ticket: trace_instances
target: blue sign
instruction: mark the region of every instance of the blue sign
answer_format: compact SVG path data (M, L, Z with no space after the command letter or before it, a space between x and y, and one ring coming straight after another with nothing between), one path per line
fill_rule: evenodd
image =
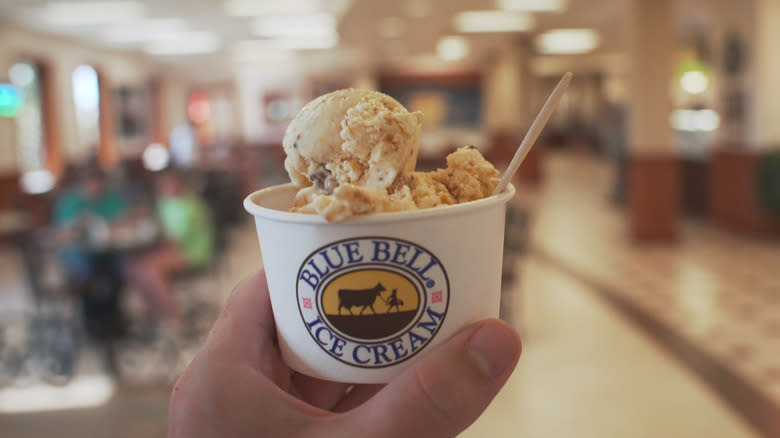
M12 118L17 116L24 102L24 94L21 89L11 84L5 83L0 83L0 117L7 117Z

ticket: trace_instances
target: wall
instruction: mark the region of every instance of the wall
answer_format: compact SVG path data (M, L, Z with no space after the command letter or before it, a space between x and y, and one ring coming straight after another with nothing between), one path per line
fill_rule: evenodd
M282 65L277 68L270 66L246 66L239 68L236 74L236 91L242 126L243 137L250 143L263 144L281 144L287 123L272 123L266 120L262 105L264 96L272 94L288 96L292 102L291 115L296 114L300 107L310 99L309 92L310 85L302 75L292 67Z
M54 105L60 119L60 130L57 134L67 159L82 159L88 152L78 142L71 81L73 69L82 64L92 64L102 75L101 79L108 81L111 87L122 85L138 85L144 82L151 67L149 63L135 55L118 53L85 46L65 39L15 29L4 26L0 34L0 38L3 42L0 48L0 71L3 77L7 76L8 69L21 57L42 61L50 66L56 88ZM2 163L1 167L7 168L9 163Z
M112 89L121 85L130 86L140 86L149 82L153 76L160 78L160 108L163 138L167 142L167 135L173 127L187 122L186 99L191 86L191 81L174 68L167 68L142 55L130 52L114 51L90 46L66 38L50 36L4 26L0 28L0 80L7 80L8 69L22 57L41 61L50 66L55 86L53 103L59 119L57 137L67 161L83 160L90 151L80 145L77 136L72 86L72 72L78 65L87 64L94 66ZM11 140L10 146L5 146L0 156L0 174L16 171L15 151L16 126L12 119L0 120L0 139L7 145L6 138ZM139 154L144 145L126 145L127 149L121 152L126 156ZM5 147L15 150L10 154Z

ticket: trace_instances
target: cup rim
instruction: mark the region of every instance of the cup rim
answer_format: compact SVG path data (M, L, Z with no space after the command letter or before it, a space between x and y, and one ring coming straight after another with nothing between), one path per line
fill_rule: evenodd
M244 208L251 214L257 217L283 222L305 224L317 224L335 226L362 224L372 224L405 221L438 216L463 213L486 208L499 204L505 204L516 194L516 189L512 184L508 184L506 189L501 193L477 200L458 204L406 211L377 213L352 217L340 222L329 222L323 217L317 214L301 213L278 210L261 206L255 199L270 195L280 191L298 187L291 183L284 183L258 190L248 195L243 202Z

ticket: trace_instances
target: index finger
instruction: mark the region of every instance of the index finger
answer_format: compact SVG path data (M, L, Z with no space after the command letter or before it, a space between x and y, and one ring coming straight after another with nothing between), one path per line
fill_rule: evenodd
M277 350L274 343L275 335L275 327L264 269L260 269L240 282L234 289L214 324L206 345L216 353L235 359L245 359L253 364L259 364L262 359L268 357L270 352Z

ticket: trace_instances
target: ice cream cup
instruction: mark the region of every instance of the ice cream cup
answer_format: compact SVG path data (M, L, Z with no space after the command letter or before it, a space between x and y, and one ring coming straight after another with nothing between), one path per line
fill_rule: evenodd
M254 216L283 360L293 369L307 375L332 381L355 383L384 383L468 324L484 318L499 317L502 262L506 205L516 191L511 185L501 194L462 204L411 211L364 216L337 223L329 223L320 216L288 212L298 188L292 184L284 184L257 191L245 198L244 207Z

